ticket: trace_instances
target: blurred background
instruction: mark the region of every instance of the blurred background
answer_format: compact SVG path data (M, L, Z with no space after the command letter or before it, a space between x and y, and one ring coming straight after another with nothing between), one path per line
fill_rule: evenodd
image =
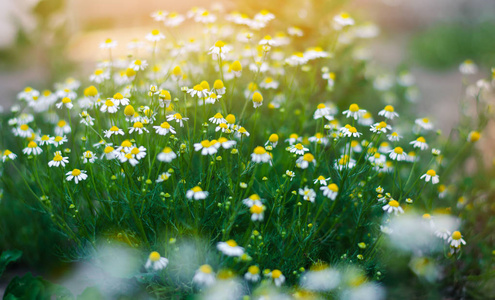
M0 105L7 108L14 102L16 93L27 85L39 88L50 87L53 82L67 76L80 74L82 70L89 74L94 66L93 62L103 57L98 44L109 36L124 45L135 37L143 37L153 25L150 13L159 9L184 13L195 5L210 9L220 2L227 11L235 10L253 14L264 8L270 9L279 18L286 18L290 23L306 29L318 28L318 17L313 14L337 13L344 8L361 21L367 20L379 25L382 34L371 44L371 54L374 60L392 72L405 67L411 69L421 93L419 108L423 112L440 111L447 105L455 111L461 87L462 78L457 66L466 59L471 59L480 66L495 66L495 0L354 0L244 1L239 0L227 1L187 0L182 1L150 0L131 1L111 0L0 0ZM455 121L456 112L450 114L441 114L437 122L447 131ZM490 68L482 68L479 77L485 77Z

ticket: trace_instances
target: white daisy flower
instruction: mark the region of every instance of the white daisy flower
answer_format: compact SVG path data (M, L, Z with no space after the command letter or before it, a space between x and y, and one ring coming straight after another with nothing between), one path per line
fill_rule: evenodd
M172 134L176 134L176 132L174 128L167 122L163 122L158 126L153 126L153 127L156 131L157 134L162 135L162 136L168 134L170 131Z
M109 99L104 102L104 104L100 107L100 111L103 112L116 113L118 110L118 106L113 100Z
M15 160L17 157L18 156L11 151L7 149L3 151L2 160L4 162L6 162L8 160Z
M314 165L316 165L316 160L314 156L310 153L307 153L302 156L299 157L296 161L296 166L302 169L304 169L308 168L311 163Z
M165 39L165 35L162 34L159 30L155 29L148 33L145 38L149 41L152 42L157 42L163 39Z
M248 207L251 207L256 204L259 205L261 205L263 200L263 198L262 200L258 194L253 194L249 196L249 197L242 200L242 203Z
M199 143L195 143L194 145L195 151L200 151L201 149L201 154L204 155L212 155L218 152L217 148L208 140L204 140Z
M69 157L63 157L61 151L56 151L52 160L48 162L48 166L51 167L56 166L54 167L59 167L61 164L63 168L65 165L69 163L68 158Z
M476 74L478 70L478 69L477 65L471 60L470 59L466 60L462 63L459 66L459 71L463 74L465 75Z
M383 116L388 119L395 119L393 118L400 116L394 111L394 107L390 105L386 105L385 108L378 113L381 116Z
M194 283L203 286L209 286L216 282L215 274L213 271L212 267L209 265L205 264L205 265L200 266L198 270L195 273L193 280Z
M133 69L135 71L141 71L145 69L148 65L148 64L146 60L142 60L136 59L129 65L129 68Z
M144 127L143 123L138 121L136 122L134 122L133 126L129 128L129 134L133 134L131 133L136 132L139 134L142 134L144 130L145 131L149 133L148 129Z
M305 153L305 152L309 151L309 149L304 147L301 143L300 143L293 145L289 147L289 151L290 153L294 153L298 155L304 155Z
M256 147L251 155L251 158L254 163L266 163L271 161L271 156L263 147L259 146L257 147Z
M224 137L220 137L215 145L218 149L220 146L225 149L229 149L236 145L237 142L233 140L228 140L228 139Z
M69 109L71 109L73 107L72 100L68 97L63 97L60 103L59 101L56 105L56 107L59 109L63 107L61 106L64 106Z
M386 205L381 208L388 213L393 213L396 215L400 213L404 213L404 211L400 205L399 206L399 202L393 199L391 199Z
M162 162L165 162L169 163L174 160L177 156L170 147L166 147L157 155L157 159Z
M374 132L375 133L381 132L382 133L386 133L388 129L388 131L392 130L392 127L385 122L381 121L383 122L376 123L370 126L370 131Z
M348 118L353 118L356 120L357 120L363 116L366 112L366 110L360 109L358 105L356 104L351 104L348 110L341 112Z
M334 117L333 117L331 109L324 104L322 103L320 103L317 107L317 108L313 116L314 120L319 119L323 117L330 121L333 120Z
M409 143L415 148L420 148L422 150L428 149L428 145L425 140L424 137L420 136L415 140Z
M466 245L466 243L465 241L462 237L462 235L460 231L454 231L450 237L449 237L447 242L450 243L450 246L456 248L460 248L461 245Z
M207 191L203 191L200 186L196 186L186 192L186 196L188 199L201 200L206 198L209 194Z
M332 183L326 186L321 186L320 189L321 190L323 191L323 195L327 197L332 200L335 200L338 194L339 189L337 185L334 183Z
M334 27L336 30L340 30L346 27L354 25L355 23L354 19L350 17L351 16L347 13L344 12L340 14L335 16L333 19L334 23Z
M22 150L23 153L27 155L38 155L42 153L43 151L34 141L30 141L28 144L28 146Z
M272 278L274 282L277 287L281 286L285 281L285 277L280 270L276 269L266 275Z
M406 155L403 150L404 149L400 147L396 147L392 150L390 150L389 155L389 157L393 160L401 161L406 159Z
M104 41L105 42L100 43L100 48L105 49L111 49L116 47L118 43L116 43L118 42L113 40L109 38Z
M315 186L318 182L321 186L322 185L326 186L327 185L327 181L328 181L332 178L328 177L330 178L325 178L325 177L321 175L319 176L314 181Z
M244 276L245 280L253 282L258 282L260 279L260 270L258 266L254 265L250 266Z
M182 117L180 113L177 113L172 115L167 115L167 121L171 122L169 121L175 120L177 124L178 122L180 125L180 127L184 127L183 122L189 120L189 118Z
M312 189L307 187L307 186L303 188L305 189L299 189L299 195L303 196L303 199L310 202L314 203L314 202L316 198L316 192Z
M358 132L356 128L348 124L343 127L342 126L339 130L344 137L359 137L363 134L359 132Z
M124 131L116 126L112 126L109 130L105 130L104 132L104 136L107 138L109 138L113 135L124 135Z
M430 118L420 118L415 120L415 124L422 128L422 129L429 130L433 129L433 125L429 119Z
M103 154L101 158L103 158L104 155L107 160L111 160L117 158L119 155L118 151L115 150L111 145L112 144L108 144L104 149Z
M71 171L66 173L66 180L68 181L72 181L73 179L76 184L77 184L81 181L86 180L88 176L86 173L88 173L84 170L74 169Z
M236 256L238 257L243 255L244 253L244 248L240 247L235 241L231 239L226 242L221 242L217 243L217 249L223 253L224 255L231 256Z
M102 69L96 69L92 75L90 75L89 80L92 82L98 83L99 84L105 81L106 80L110 79L110 72Z
M424 178L425 182L429 182L431 179L432 184L437 184L439 181L439 177L433 169L430 169L424 174L419 178L422 179Z
M63 138L62 136L55 136L52 141L51 143L57 147L62 145L67 142L68 142L68 140L66 136L64 134Z
M166 181L170 178L171 174L167 172L164 172L160 174L155 182L159 183L162 182Z
M145 268L149 270L150 269L154 271L158 271L166 268L169 262L167 258L163 257L161 257L159 253L155 251L154 251L152 252L151 252L145 265Z
M90 163L94 163L97 158L92 151L86 150L88 151L83 152L83 156L81 158L83 159L83 163L85 163L85 164L89 162Z

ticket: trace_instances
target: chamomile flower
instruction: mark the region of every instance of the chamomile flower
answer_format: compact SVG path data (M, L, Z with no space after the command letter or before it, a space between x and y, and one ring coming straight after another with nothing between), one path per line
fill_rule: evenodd
M296 166L297 166L302 169L304 169L308 168L311 163L314 165L316 165L316 160L314 156L310 153L307 153L302 156L299 157L296 161Z
M358 120L358 124L364 126L368 126L372 125L374 121L373 118L372 114L369 112L365 112Z
M231 131L229 127L226 123L220 123L215 129L216 132L221 131L223 133L225 132L230 133Z
M378 113L381 116L383 116L388 119L395 119L393 118L400 116L394 111L394 107L390 105L386 105L385 108Z
M62 145L68 141L67 137L65 135L63 136L58 135L54 137L51 143L57 147Z
M154 271L158 271L166 268L169 262L167 258L163 257L161 257L159 253L155 251L154 251L152 252L151 252L145 265L145 268L149 270L150 269Z
M449 237L447 242L452 246L450 247L459 248L460 248L461 245L465 245L466 243L464 239L463 240L462 235L460 231L454 231L450 237Z
M129 128L129 134L133 134L131 133L136 132L139 134L142 134L144 130L145 131L149 133L149 130L146 128L144 126L142 122L136 121L138 122L134 122L133 126Z
M235 77L240 77L242 73L242 67L241 63L237 60L230 65L229 70L233 75Z
M97 158L92 151L88 150L84 152L82 157L84 165L85 164L89 162L90 163L94 163Z
M253 265L249 267L247 272L245 273L244 278L248 281L254 282L258 282L260 279L260 270L258 266L254 265Z
M253 107L255 108L260 107L263 103L263 97L259 92L255 92L252 97Z
M477 65L471 60L470 59L466 60L462 63L459 66L459 71L463 74L465 75L476 74L478 70L478 69Z
M304 56L304 53L302 52L295 52L295 53L288 57L285 61L288 65L293 66L297 66L306 64L308 62L308 58Z
M157 159L162 162L165 162L169 163L174 160L177 156L170 147L166 147L157 155Z
M389 157L393 160L402 161L406 159L406 155L402 147L396 147L392 150L390 150L389 155Z
M356 120L357 120L363 116L366 112L366 110L360 109L358 105L354 103L350 105L349 109L342 112L347 118L353 118Z
M194 187L186 192L186 196L188 199L201 200L206 198L209 194L207 191L203 191L201 187L197 186Z
M285 277L280 270L276 269L268 273L267 276L268 276L273 279L274 282L277 287L281 286L285 281Z
M180 25L185 20L185 16L176 12L172 12L168 14L164 21L164 25L168 27L176 27Z
M433 129L433 125L429 118L420 118L415 120L415 124L419 126L420 127L425 130L429 130Z
M327 185L327 181L328 181L332 178L328 177L330 178L325 178L325 177L321 175L317 177L314 181L315 186L317 184L318 184L326 186Z
M214 104L223 96L219 95L216 94L212 92L208 94L208 96L204 99L204 103L207 104ZM199 105L203 105L203 101L201 100L199 100L198 103Z
M34 132L33 129L30 128L28 124L23 124L13 130L14 135L19 136L23 138L28 138L32 136Z
M217 60L219 56L222 60L226 57L225 55L229 53L232 49L232 47L228 45L224 42L220 40L219 40L215 42L215 43L209 50L208 54L211 54L213 59L213 60Z
M63 168L65 165L69 163L68 158L69 157L63 157L61 151L56 151L52 160L48 162L48 166L51 167L56 166L54 167L59 167L61 164Z
M196 84L192 89L188 89L187 92L189 94L193 97L196 96L201 99L206 98L209 94L209 88L205 88L202 84Z
M316 198L316 192L312 189L307 187L307 186L303 188L305 189L299 189L299 195L303 196L303 198L306 202L307 201L314 203L314 202Z
M218 148L221 146L221 147L225 149L229 149L236 145L237 142L233 140L228 140L228 139L224 137L220 137L217 142L214 146Z
M166 181L170 178L171 174L167 172L164 172L160 174L155 182L159 183L162 182Z
M165 35L162 34L159 30L155 29L148 33L145 38L149 41L152 42L157 42L161 40L165 39Z
M305 153L305 152L309 151L309 149L305 147L300 143L296 144L289 147L289 151L290 153L294 153L298 155L304 155Z
M119 155L118 151L117 151L109 144L105 146L105 149L103 149L103 153L101 157L101 158L105 157L107 160L111 160L117 158Z
M113 135L124 135L124 131L116 126L112 126L109 130L105 130L104 132L104 136L107 138L109 138Z
M335 200L338 194L339 190L338 186L334 183L332 183L330 184L325 186L321 186L320 189L321 190L323 191L323 195L327 197L332 200Z
M69 97L63 97L60 103L59 101L56 105L56 107L59 109L63 107L61 106L64 106L69 109L72 109L73 106L72 101Z
M254 221L262 221L264 217L264 212L266 208L263 204L259 203L260 204L255 204L251 206L249 210L251 214L251 220Z
M88 176L86 171L84 170L77 169L73 169L72 171L66 173L66 180L68 181L72 181L73 179L76 184L77 184L81 181L86 180Z
M275 146L277 145L279 140L279 136L276 134L271 134L268 139L268 140L265 144L265 146L269 144L273 147L277 147Z
M87 126L92 126L94 125L94 121L95 119L90 116L87 112L88 111L84 111L79 114L81 118L80 124L81 123Z
M169 133L170 131L172 134L176 134L176 132L174 128L167 122L165 122L167 121L163 122L158 126L153 126L153 127L158 135L162 135L163 136Z
M256 147L251 155L251 158L254 163L266 163L271 161L271 156L263 147L259 146L257 147Z
M256 204L262 205L262 200L258 194L253 194L249 196L249 197L242 200L242 203L248 207L250 207Z
M392 132L392 133L387 135L388 140L392 142L396 142L401 140L400 139L403 137L401 136L396 132Z
M287 29L288 34L292 36L296 36L299 37L303 36L303 30L298 27L292 26Z
M210 23L214 23L216 20L216 16L212 14L209 11L205 10L200 13L196 14L195 18L194 16L194 21L200 23L208 24Z
M203 286L209 286L215 283L215 274L213 271L212 267L209 265L205 264L205 265L200 266L198 270L196 270L193 280L194 283Z
M107 38L104 42L100 43L100 48L105 49L111 49L116 47L117 45L117 41L115 41L109 38Z
M339 130L344 137L359 137L363 134L359 132L358 132L356 128L348 124L340 128L340 130Z
M212 155L218 152L217 148L208 140L204 140L199 143L195 143L194 146L195 151L200 151L201 149L201 154L204 155Z
M428 145L425 140L424 137L420 136L415 140L410 142L411 146L412 144L414 148L420 148L422 150L428 149Z
M419 178L422 179L424 178L425 182L430 182L431 179L432 184L437 184L439 181L439 177L433 169L430 169L424 174Z
M312 142L319 144L326 145L327 145L329 141L327 137L325 137L322 133L318 132L313 136L308 138L309 141Z
M15 160L17 157L18 156L11 151L7 149L3 151L2 160L4 162L8 160Z
M404 213L404 211L400 205L399 202L393 199L391 199L386 205L381 208L388 213L393 213L396 215L400 213Z
M388 131L392 130L392 127L385 122L383 120L382 122L376 123L370 126L370 131L374 132L375 133L385 133Z
M323 103L319 103L316 110L314 113L313 117L315 120L323 117L330 121L333 120L332 112L331 109L324 104Z
M22 150L23 153L27 155L38 155L42 153L43 151L37 144L36 142L32 141L30 141L27 146L27 147Z
M481 136L480 132L476 131L471 131L468 135L467 140L468 142L473 143L477 141L481 138Z
M167 121L171 122L169 121L175 120L177 124L178 122L181 128L182 127L184 126L183 122L189 120L189 118L182 117L180 113L177 113L172 115L167 115Z
M214 124L228 123L227 122L226 120L221 113L216 113L213 117L209 118L209 121Z
M354 25L355 23L354 19L347 13L343 12L333 18L334 23L334 27L336 30L340 30L346 27Z
M110 79L110 72L103 69L96 69L92 75L90 75L89 80L91 81L99 84L105 81L106 80Z
M118 111L118 105L111 99L107 99L104 103L100 108L101 113L102 112L115 113Z

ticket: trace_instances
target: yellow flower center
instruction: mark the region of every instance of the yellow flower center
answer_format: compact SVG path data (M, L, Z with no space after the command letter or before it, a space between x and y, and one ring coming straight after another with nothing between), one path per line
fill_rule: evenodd
M156 29L152 30L151 34L155 36L159 35L160 33L160 31Z
M209 148L211 145L210 141L207 140L203 140L201 143L202 147L205 148Z
M328 189L334 192L338 192L338 190L339 190L337 185L335 183L331 183L331 184L327 186Z
M272 273L272 278L276 279L280 277L282 274L282 272L281 271L276 269L277 270L273 270Z
M266 153L266 151L263 147L259 146L254 149L254 154L258 155L262 155Z
M175 113L177 114L174 114L174 118L178 120L181 120L182 118L182 117L179 113Z
M394 150L395 153L398 154L403 154L403 148L399 147L396 147Z
M207 274L211 274L213 271L210 265L204 265L200 266L199 270L203 273Z
M359 110L359 106L356 104L351 104L349 108L349 111L354 112L358 112Z
M399 207L399 202L395 200L391 199L393 200L389 201L388 205L393 207L397 207L395 208Z
M263 207L258 205L253 205L252 207L251 205L250 212L253 214L261 214L263 211Z
M165 129L169 129L171 127L169 123L168 122L165 122L161 123L160 127Z
M315 160L315 158L311 153L307 153L303 156L303 160L309 162L311 162Z
M426 174L433 177L434 176L436 176L436 172L433 170L431 169L427 171Z
M236 120L235 116L232 114L228 114L230 115L227 115L225 119L226 119L226 121L230 124L234 124Z
M53 161L60 162L58 161L62 161L63 157L59 154L56 154L53 159Z
M214 45L216 47L221 48L225 46L225 43L222 41L221 40L217 41Z
M252 98L253 102L260 103L263 101L263 97L262 96L259 92L256 92L254 93Z
M462 238L462 236L460 232L461 231L454 231L452 235L452 237L454 240L458 240Z
M158 261L161 257L159 253L155 251L154 251L150 253L149 258L152 262L154 262Z
M79 176L81 173L82 172L78 169L73 169L72 174L74 176Z
M172 151L173 150L169 147L165 147L162 151L164 153L171 153Z
M108 107L113 107L114 105L113 101L110 100L106 100L105 105Z
M65 97L62 99L62 103L67 104L67 103L71 103L71 99L67 97Z
M29 148L36 148L37 146L36 142L32 141L30 141L28 145Z
M319 105L318 103L317 109L322 109L326 107L325 104L321 103Z
M237 247L238 245L235 241L231 239L232 240L228 240L226 243L228 246L233 247Z
M253 195L249 196L250 199L254 201L256 200L260 200L261 199L259 195L257 194L251 194Z
M20 129L24 131L27 131L29 128L30 127L26 124L24 124L20 126Z
M254 266L250 266L248 269L248 272L254 275L259 274L260 272L260 270L258 266L252 265Z
M194 193L201 192L202 192L202 191L201 187L197 186L196 186L191 189Z
M388 106L385 106L384 110L388 112L394 112L394 107L390 105L386 105Z
M133 125L134 128L143 128L143 124L142 123L138 121L139 122L135 122Z

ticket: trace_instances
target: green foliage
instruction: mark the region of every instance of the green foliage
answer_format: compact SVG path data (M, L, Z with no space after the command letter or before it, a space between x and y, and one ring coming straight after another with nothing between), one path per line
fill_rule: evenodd
M485 21L480 23L474 24L454 23L438 24L415 36L411 42L410 51L413 59L420 63L427 68L433 68L444 69L458 66L462 62L467 59L471 59L476 63L490 67L495 65L495 55L493 51L495 48L495 41L492 36L495 36L495 23L492 21Z
M6 268L9 263L17 261L22 255L22 251L16 250L9 250L7 251L3 251L0 256L0 277L1 277Z

